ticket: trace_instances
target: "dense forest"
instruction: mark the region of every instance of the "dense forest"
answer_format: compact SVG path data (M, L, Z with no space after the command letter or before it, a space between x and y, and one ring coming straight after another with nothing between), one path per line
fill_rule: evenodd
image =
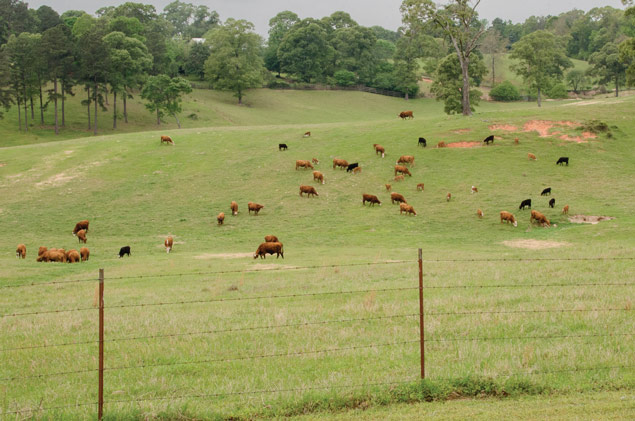
M507 82L497 83L494 57L507 54L516 61L512 68L524 82L523 91L528 97L561 97L587 87L613 90L617 96L622 87L632 85L635 78L635 8L624 10L608 7L593 8L587 12L574 10L555 16L532 16L520 24L496 18L491 22L480 20L477 13L461 14L461 7L469 7L468 0L452 0L444 9L434 10L429 0L404 0L401 9L405 24L396 32L378 26L364 27L354 21L349 14L339 11L322 18L302 18L290 11L282 11L270 19L267 40L254 33L253 23L228 17L224 22L218 14L206 6L174 1L159 12L151 5L129 2L99 9L94 16L78 10L68 10L61 14L46 5L33 10L20 0L0 0L0 104L5 110L17 105L20 129L28 130L30 124L44 124L44 109L54 107L56 133L65 123L65 99L80 94L86 107L87 125L97 131L98 108L112 110L113 128L120 118L127 122L126 101L134 95L140 96L159 124L164 117L178 118L181 96L191 91L193 82L201 81L212 88L232 91L240 103L247 89L258 87L282 88L304 83L317 83L342 86L361 85L400 92L407 98L417 95L423 73L435 80L431 90L437 98L444 101L447 113L466 112L463 91L469 90L475 105L481 93L472 89L489 76L493 83L492 98L512 101L521 97L517 87ZM570 58L589 61L588 71L573 70ZM631 7L632 0L622 0Z

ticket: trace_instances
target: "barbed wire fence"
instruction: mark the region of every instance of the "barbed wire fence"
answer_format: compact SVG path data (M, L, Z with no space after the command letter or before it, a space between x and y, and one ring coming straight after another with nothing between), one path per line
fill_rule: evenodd
M528 335L453 337L425 337L425 319L446 316L464 316L494 314L577 313L592 312L630 312L630 307L617 307L569 308L468 311L425 311L425 291L444 289L496 289L592 287L634 287L635 281L614 282L499 284L450 285L423 285L423 262L512 262L535 261L633 261L635 257L528 259L424 259L420 248L417 261L407 260L345 264L341 265L318 265L288 268L274 268L273 271L309 270L328 268L406 264L418 263L419 286L357 289L286 294L259 295L243 297L228 297L194 300L182 300L104 305L104 270L100 269L98 278L2 285L0 288L21 288L81 283L98 281L98 307L82 307L0 314L0 319L19 318L60 313L72 313L98 310L98 339L53 343L42 343L0 348L0 355L8 352L90 345L98 345L98 368L57 371L27 375L16 375L0 378L0 383L27 382L56 377L84 374L98 375L97 400L92 402L77 402L73 404L45 406L0 412L0 414L20 414L36 412L96 407L98 419L102 420L104 405L167 400L202 399L246 395L257 395L337 389L351 390L367 388L373 386L391 386L409 384L426 377L426 343L473 342L529 340L559 340L579 338L631 338L635 332L574 334ZM210 364L214 363L294 357L304 355L314 355L411 345L419 344L420 366L420 375L388 382L371 382L356 384L232 391L219 393L195 393L167 396L104 400L104 373L128 370L142 370L150 368ZM192 304L207 304L225 302L247 301L326 296L332 295L402 292L419 291L419 311L368 317L356 317L300 322L186 331L175 333L164 333L104 338L105 311L110 309L145 308ZM419 331L418 339L354 345L287 352L260 353L222 358L211 358L183 361L123 365L104 367L104 356L105 344L112 343L154 340L158 341L169 338L186 337L313 326L417 318ZM616 365L567 368L556 370L529 370L493 377L529 376L561 373L615 370L632 370L635 365ZM198 277L212 275L263 271L230 270L226 271L210 271L169 274L112 277L108 281L164 277Z

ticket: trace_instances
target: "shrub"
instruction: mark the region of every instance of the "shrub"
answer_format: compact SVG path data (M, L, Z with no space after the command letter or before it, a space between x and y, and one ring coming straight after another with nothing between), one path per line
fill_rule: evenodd
M516 87L512 85L509 81L504 81L493 88L490 92L490 97L496 101L517 101L521 99L520 93Z
M356 77L354 73L350 71L346 70L339 70L333 74L336 81L337 85L342 86L353 86L356 82Z
M556 99L563 99L568 98L568 93L566 87L561 83L556 83L547 91L547 95L549 98Z

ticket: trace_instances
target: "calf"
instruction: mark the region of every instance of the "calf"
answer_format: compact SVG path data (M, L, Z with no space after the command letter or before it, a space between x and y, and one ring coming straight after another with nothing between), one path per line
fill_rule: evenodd
M398 116L403 119L405 120L407 118L412 119L414 118L413 113L412 111L402 111Z
M284 143L280 143L279 146L279 151L287 150L288 148L288 146Z
M517 138L514 139L514 144L517 145L519 144L519 139Z
M391 191L392 186L390 185L392 184L385 184L385 187L387 191Z
M555 164L560 165L566 164L567 167L569 163L569 158L567 157L560 157Z
M172 139L169 136L163 135L160 137L161 141L161 146L164 142L165 143L169 145L174 145L174 143Z
M551 198L553 199L550 199L549 203L549 207L552 208L554 208L555 204L555 198Z
M481 209L477 209L477 216L481 219L483 218L484 214L482 210Z
M81 260L80 254L77 250L73 249L65 253L65 256L68 263L79 263Z
M542 225L550 226L550 222L546 217L545 215L537 211L533 210L531 212L530 222L531 224L534 220L535 221Z
M131 252L130 247L131 246L123 246L125 247L121 247L119 253L119 258L121 258L125 255L127 254L130 257Z
M417 215L413 207L413 206L410 205L406 203L401 203L400 206L400 215L404 213L404 212L407 214L411 214L415 216Z
M374 204L379 204L381 207L381 203L377 196L369 194L363 194L363 204L364 206L366 202L369 202L371 206L374 206Z
M381 155L382 158L385 157L385 151L384 147L378 144L373 144L373 146L375 150L377 155Z
M335 158L334 160L333 158L333 169L335 169L337 167L343 168L347 168L348 167L348 163L346 160L340 159Z
M217 224L219 225L223 225L225 217L225 216L224 212L220 212L217 216Z
M264 237L266 243L267 242L272 243L279 242L278 238L274 235L268 235Z
M359 166L359 164L357 163L353 163L348 165L346 171L349 172L353 171L353 170Z
M19 244L16 249L16 257L19 258L25 259L26 255L26 246L23 244Z
M522 201L519 207L519 210L525 209L525 207L529 207L530 210L531 208L531 199L527 199Z
M233 201L232 201L230 205L230 208L232 212L232 215L235 216L238 214L238 206L237 202Z
M275 253L277 258L281 256L284 260L283 248L283 244L279 242L265 242L260 245L254 254L254 259L258 258L258 257L266 259L266 255L269 254L273 255Z
M568 214L569 210L569 205L565 205L562 210L562 214Z
M417 189L417 190L422 191L424 191L424 183L420 183L416 185Z
M444 141L442 141L437 144L437 148L442 148L446 147L446 145Z
M500 219L502 224L504 221L508 223L512 223L514 227L517 227L517 222L513 214L510 213L506 211L501 211L500 214Z
M446 196L446 200L448 203L451 199L451 194L449 191Z
M83 243L87 243L86 232L86 230L81 230L77 232L77 236L80 243L83 242Z
M361 173L362 171L362 167L357 167L353 169L353 173L356 174Z
M264 205L256 204L258 203L248 202L248 212L250 215L251 211L254 211L255 215L258 215L259 212L263 207L264 209Z
M316 181L320 182L321 184L325 184L325 178L323 174L321 172L317 171L313 171L313 180Z
M308 197L311 197L312 195L316 196L320 196L319 195L313 186L300 185L300 189L299 194L302 198L302 193L306 193Z
M494 135L490 135L486 137L483 142L486 144L489 144L494 142Z
M471 186L471 191L472 195L474 193L478 193L478 188L475 186Z
M72 234L75 236L77 233L79 231L83 229L83 231L84 229L87 233L89 225L89 221L87 220L83 220L76 223L74 230L73 228L73 230Z
M399 173L410 176L412 176L412 175L408 169L408 168L404 166L396 165L394 168L394 172L395 176Z
M398 193L391 193L391 203L394 204L396 203L394 202L401 203L407 203L407 202L404 196Z
M296 160L296 164L295 167L296 171L298 168L308 168L315 169L310 161L302 160Z
M164 245L166 249L166 253L170 253L170 252L173 247L173 237L171 236L169 236L165 239L164 244Z
M528 158L529 160L533 160L536 161L537 159L535 155L531 153L528 153Z
M401 156L396 163L397 164L409 164L413 166L414 166L414 160L415 160L414 156L404 155L405 156Z
M79 252L80 252L81 259L82 263L84 261L88 261L89 259L90 252L88 248L85 247L81 247Z
M311 136L311 132L309 131L308 131L304 133L303 137L309 137Z
M418 142L418 146L426 147L427 146L427 142L425 138L421 137L419 137Z
M546 188L541 192L541 196L551 195L551 188Z
M312 158L312 160L311 160L313 164L317 165L319 164L319 160L316 158Z
M395 176L394 179L395 182L404 181L404 176L402 175L397 175L399 176Z

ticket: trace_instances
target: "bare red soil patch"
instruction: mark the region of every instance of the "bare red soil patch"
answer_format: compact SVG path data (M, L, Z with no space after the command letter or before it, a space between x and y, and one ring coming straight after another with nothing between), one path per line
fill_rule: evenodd
M570 127L572 128L579 127L579 124L574 122L568 121L556 121L536 120L532 120L525 123L523 129L525 132L534 131L538 133L540 137L548 137L558 133L552 133L551 129L555 127Z
M471 148L481 146L481 142L454 142L452 143L448 143L447 142L446 147L451 148Z

